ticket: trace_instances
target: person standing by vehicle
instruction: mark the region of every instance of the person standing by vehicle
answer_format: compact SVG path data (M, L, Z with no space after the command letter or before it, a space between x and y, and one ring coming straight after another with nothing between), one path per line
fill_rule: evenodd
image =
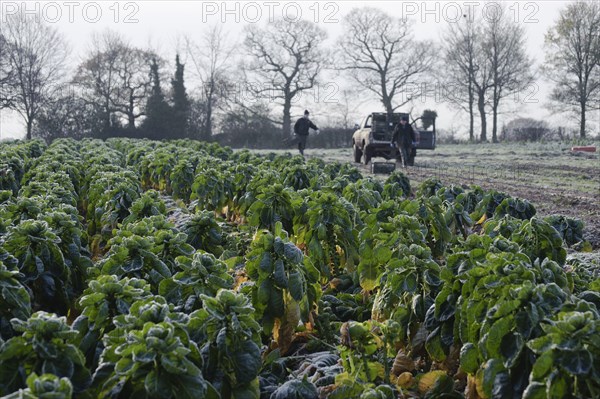
M402 161L403 167L412 166L412 162L410 162L410 158L412 151L413 146L416 141L415 133L413 128L408 122L408 116L402 116L399 124L395 127L393 136L392 143L396 143L400 153Z
M307 138L309 134L309 129L311 128L316 131L317 135L319 132L318 127L312 123L309 119L309 111L305 109L303 117L298 119L294 126L294 132L297 137L298 141L298 148L301 155L304 156L304 150L306 147Z

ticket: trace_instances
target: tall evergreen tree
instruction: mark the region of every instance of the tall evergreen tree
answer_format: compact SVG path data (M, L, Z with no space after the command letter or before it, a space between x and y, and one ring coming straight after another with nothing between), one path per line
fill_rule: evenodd
M146 108L146 118L143 123L142 130L147 137L152 139L171 138L169 133L173 122L173 110L167 102L161 88L159 73L159 67L155 58L152 61L150 73L152 81L152 87L150 96L148 98Z
M171 128L174 136L181 137L188 137L188 124L190 112L190 102L187 95L184 83L184 65L180 63L179 54L176 57L176 69L174 78L171 82L172 86L173 116L173 120L171 124Z

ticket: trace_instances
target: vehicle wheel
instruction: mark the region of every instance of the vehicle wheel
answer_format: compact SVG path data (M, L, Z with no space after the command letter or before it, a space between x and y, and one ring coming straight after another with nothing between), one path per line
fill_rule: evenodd
M362 158L364 165L368 165L371 159L371 154L368 148L366 146L363 151Z
M362 152L357 146L355 143L353 146L354 161L357 163L359 163L361 162Z

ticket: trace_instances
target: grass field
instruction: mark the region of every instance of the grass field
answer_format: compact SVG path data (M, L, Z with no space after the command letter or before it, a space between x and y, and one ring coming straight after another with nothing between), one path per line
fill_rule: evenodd
M586 238L591 242L594 249L600 249L600 153L572 153L570 143L530 143L518 144L439 145L434 151L420 150L413 166L402 171L410 178L413 187L426 178L439 178L444 184L478 185L485 189L495 189L532 202L540 215L561 214L582 219L586 226ZM307 157L318 157L330 161L352 162L352 149L308 149L306 153ZM355 164L365 173L370 172L370 166ZM382 158L374 158L375 162L386 161Z

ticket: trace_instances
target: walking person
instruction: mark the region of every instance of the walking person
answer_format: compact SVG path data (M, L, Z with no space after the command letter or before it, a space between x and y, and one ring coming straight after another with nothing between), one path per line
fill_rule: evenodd
M408 116L402 116L399 124L395 127L393 136L392 143L396 143L399 150L402 161L403 167L412 166L411 159L410 161L413 146L416 141L415 133L413 128L408 122Z
M294 132L297 137L298 143L298 147L300 154L304 156L304 151L309 133L309 129L314 129L318 135L319 132L318 127L312 123L309 119L309 110L304 110L304 116L298 119L294 126Z

